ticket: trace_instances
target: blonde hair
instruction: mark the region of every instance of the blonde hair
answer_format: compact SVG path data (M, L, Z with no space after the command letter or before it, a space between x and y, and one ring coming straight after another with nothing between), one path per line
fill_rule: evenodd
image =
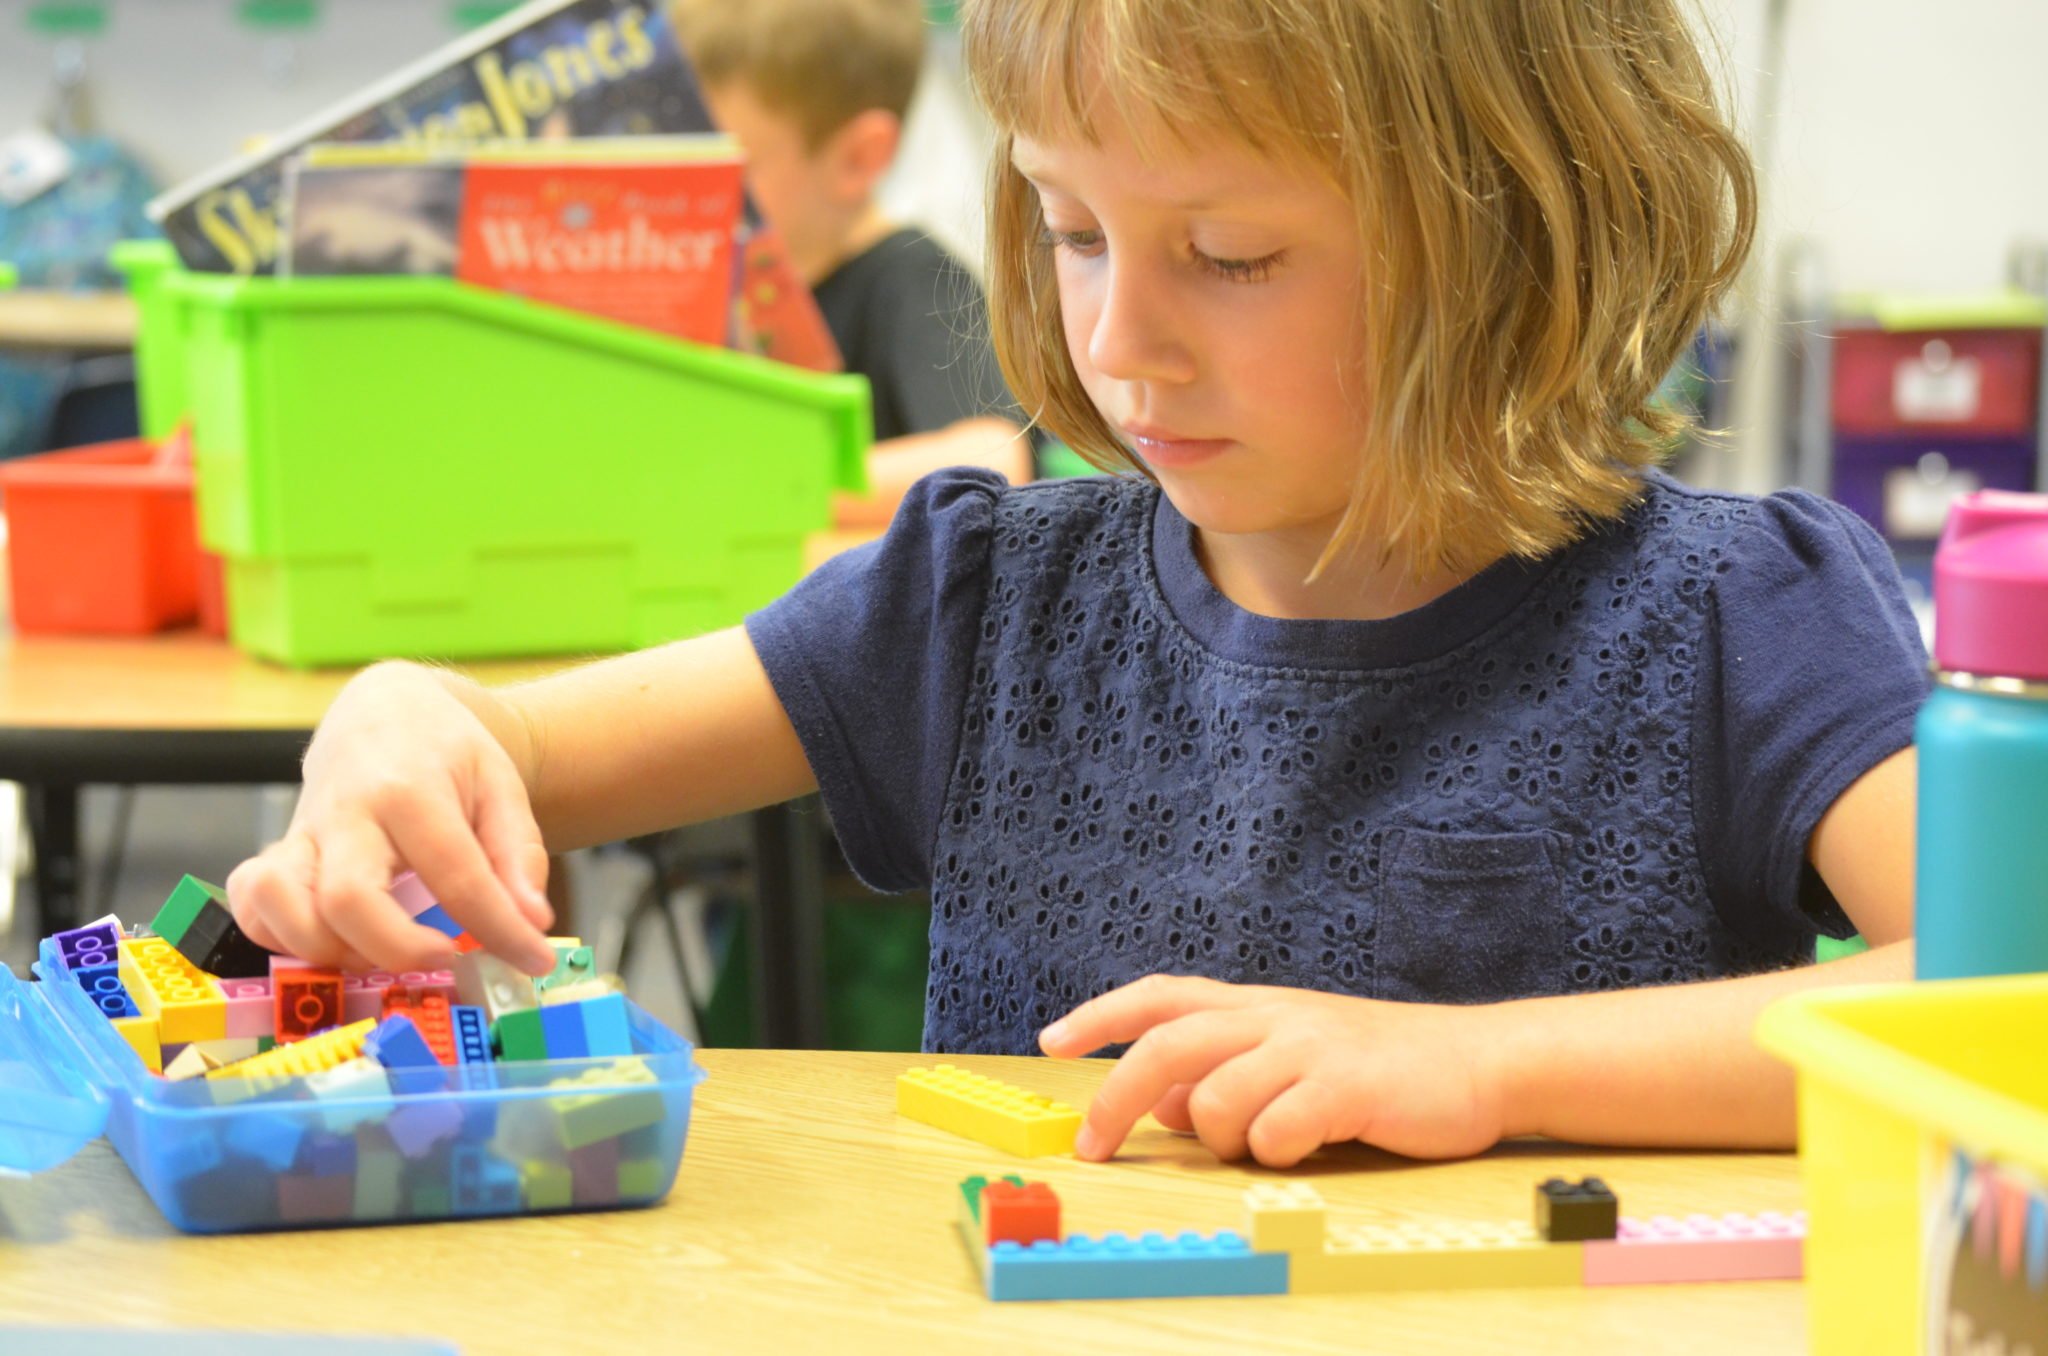
M971 0L962 21L968 74L1000 134L992 169L988 273L994 346L1019 403L1100 469L1142 472L1084 392L1063 341L1058 296L1034 190L1008 162L1014 136L1096 138L1090 92L1137 131L1155 117L1178 134L1223 133L1335 180L1356 204L1366 264L1369 418L1348 509L1323 560L1374 532L1373 550L1418 572L1437 566L1469 570L1504 554L1540 557L1627 509L1684 419L1651 403L1660 381L1737 275L1755 232L1755 188L1749 157L1718 110L1713 81L1673 0Z
M705 86L741 81L767 106L796 120L812 151L861 112L879 108L903 119L917 87L926 41L923 0L674 0L672 11L679 36Z

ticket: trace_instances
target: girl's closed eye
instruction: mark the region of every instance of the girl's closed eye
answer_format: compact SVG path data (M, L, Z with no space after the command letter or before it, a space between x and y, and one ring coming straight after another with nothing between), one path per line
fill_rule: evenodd
M1190 244L1187 251L1191 263L1212 275L1234 282L1262 282L1269 278L1285 258L1288 251L1281 249L1255 258L1224 258L1211 255ZM1093 258L1102 253L1105 246L1101 230L1062 230L1047 226L1041 231L1041 244L1066 251L1080 258Z

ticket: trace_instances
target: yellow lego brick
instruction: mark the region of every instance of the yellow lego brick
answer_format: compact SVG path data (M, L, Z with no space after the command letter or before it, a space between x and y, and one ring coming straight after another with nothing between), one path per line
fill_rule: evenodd
M1246 1223L1245 1235L1253 1252L1319 1253L1324 1249L1327 1231L1326 1203L1314 1187L1302 1182L1256 1184L1245 1191Z
M226 999L215 979L193 965L167 941L156 937L122 939L118 944L119 976L142 1015L158 1020L160 1041L168 1045L226 1037Z
M139 1016L112 1019L112 1025L152 1072L163 1073L161 1047L160 1024L154 1016Z
M335 1028L208 1071L204 1076L214 1088L216 1102L238 1101L265 1092L284 1079L322 1072L362 1056L366 1038L378 1023L372 1018L349 1025Z
M915 1068L902 1073L897 1080L897 1110L900 1115L1024 1157L1072 1153L1083 1116L1073 1106L943 1063L935 1068Z
M1497 1224L1404 1224L1389 1226L1333 1227L1322 1251L1294 1253L1289 1258L1289 1293L1579 1286L1583 1283L1583 1244L1542 1241L1528 1222L1505 1222Z
M560 1144L572 1150L661 1122L667 1106L659 1091L641 1090L660 1081L645 1059L637 1056L615 1060L583 1071L577 1076L551 1080L550 1088L596 1087L602 1089L580 1096L554 1096L547 1100L558 1116Z

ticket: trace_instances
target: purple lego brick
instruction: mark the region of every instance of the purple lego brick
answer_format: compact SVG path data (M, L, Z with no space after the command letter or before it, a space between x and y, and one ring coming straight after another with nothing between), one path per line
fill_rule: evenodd
M1588 1241L1584 1246L1585 1284L1600 1285L1787 1279L1802 1277L1805 1213L1784 1214L1768 1212L1758 1215L1730 1214L1719 1216L1655 1217L1646 1221L1623 1218L1615 1240Z
M441 1096L401 1103L386 1120L385 1127L393 1143L406 1158L417 1159L428 1153L433 1147L456 1134L463 1125L463 1109L453 1100Z
M102 921L81 927L58 932L52 937L66 966L73 969L90 968L118 964L119 929L113 922Z

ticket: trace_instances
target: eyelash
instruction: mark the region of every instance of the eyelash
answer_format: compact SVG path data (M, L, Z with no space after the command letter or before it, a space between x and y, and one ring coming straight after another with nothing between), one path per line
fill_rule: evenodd
M1218 259L1191 248L1191 253L1197 265L1213 275L1230 282L1257 283L1268 280L1287 252L1283 250L1255 259ZM1041 231L1041 244L1048 247L1065 249L1083 257L1099 242L1099 232L1090 231L1074 232L1060 231L1047 227Z

